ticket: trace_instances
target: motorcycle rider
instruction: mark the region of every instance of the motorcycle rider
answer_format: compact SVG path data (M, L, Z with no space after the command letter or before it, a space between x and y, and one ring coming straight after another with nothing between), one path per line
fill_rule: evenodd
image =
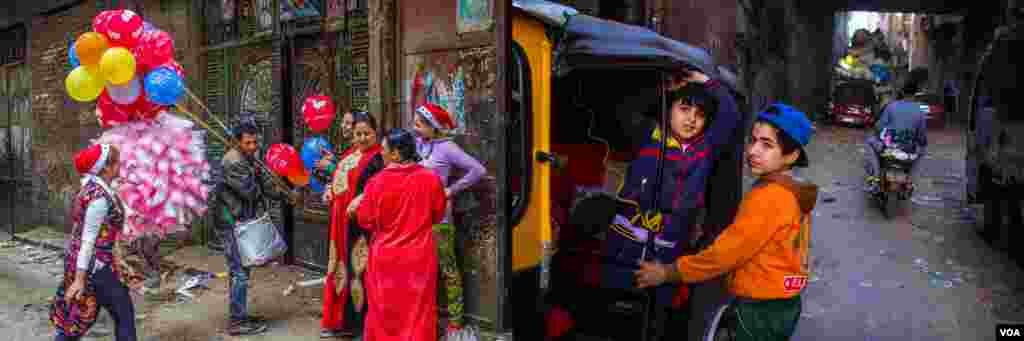
M926 104L912 100L913 96L919 92L922 85L927 80L927 71L923 69L915 69L901 89L901 98L887 104L876 123L874 131L866 137L865 143L870 151L865 157L866 182L870 193L876 193L881 190L879 186L880 182L880 167L879 158L885 147L884 143L880 137L881 132L886 129L892 132L901 132L912 135L913 149L917 155L925 155L927 143L926 111L921 108ZM911 168L910 174L913 178L918 169L916 160Z

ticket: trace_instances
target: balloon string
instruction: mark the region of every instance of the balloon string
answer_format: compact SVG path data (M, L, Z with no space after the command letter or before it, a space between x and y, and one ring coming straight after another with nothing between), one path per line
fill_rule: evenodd
M175 104L178 110L185 113L201 125L208 131L213 133L215 137L219 139L224 144L233 148L239 144L231 137L226 137L222 135L216 130L211 128L208 122L185 108L180 104ZM208 116L212 117L226 130L227 130L226 126L212 114L206 106L202 104L196 96L186 87L185 90L196 103L205 110ZM273 183L285 192L287 192L288 186L282 182L282 180L277 177L271 177ZM254 158L258 166L268 173L273 174L265 163L257 157L258 158Z

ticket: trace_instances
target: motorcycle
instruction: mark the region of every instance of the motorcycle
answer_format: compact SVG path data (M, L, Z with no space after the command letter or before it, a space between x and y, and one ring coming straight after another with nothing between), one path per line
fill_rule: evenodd
M914 164L920 156L917 152L917 148L910 131L895 131L885 128L880 134L880 138L883 143L883 147L879 156L879 166L878 187L872 194L884 217L889 218L888 205L890 200L894 195L897 200L903 201L912 197L914 188L911 170Z

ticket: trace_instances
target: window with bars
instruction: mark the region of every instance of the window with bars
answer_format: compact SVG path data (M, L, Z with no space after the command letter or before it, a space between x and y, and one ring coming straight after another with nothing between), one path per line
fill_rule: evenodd
M30 68L25 64L18 64L0 67L0 127L6 128L11 126L30 127L32 122L32 116L30 99L31 81Z
M26 29L22 24L13 28L0 32L0 65L23 62L26 55Z

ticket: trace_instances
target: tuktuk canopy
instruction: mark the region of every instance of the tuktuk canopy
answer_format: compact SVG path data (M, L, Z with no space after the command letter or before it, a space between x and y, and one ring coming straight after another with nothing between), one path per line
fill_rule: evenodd
M580 69L600 69L607 68L619 70L636 68L669 71L685 68L695 69L723 82L740 94L744 92L739 85L737 76L725 68L717 65L706 50L661 35L645 27L630 25L582 14L570 7L543 0L513 0L514 7L550 26L564 35L556 37L556 49L557 75L562 76L573 70Z

